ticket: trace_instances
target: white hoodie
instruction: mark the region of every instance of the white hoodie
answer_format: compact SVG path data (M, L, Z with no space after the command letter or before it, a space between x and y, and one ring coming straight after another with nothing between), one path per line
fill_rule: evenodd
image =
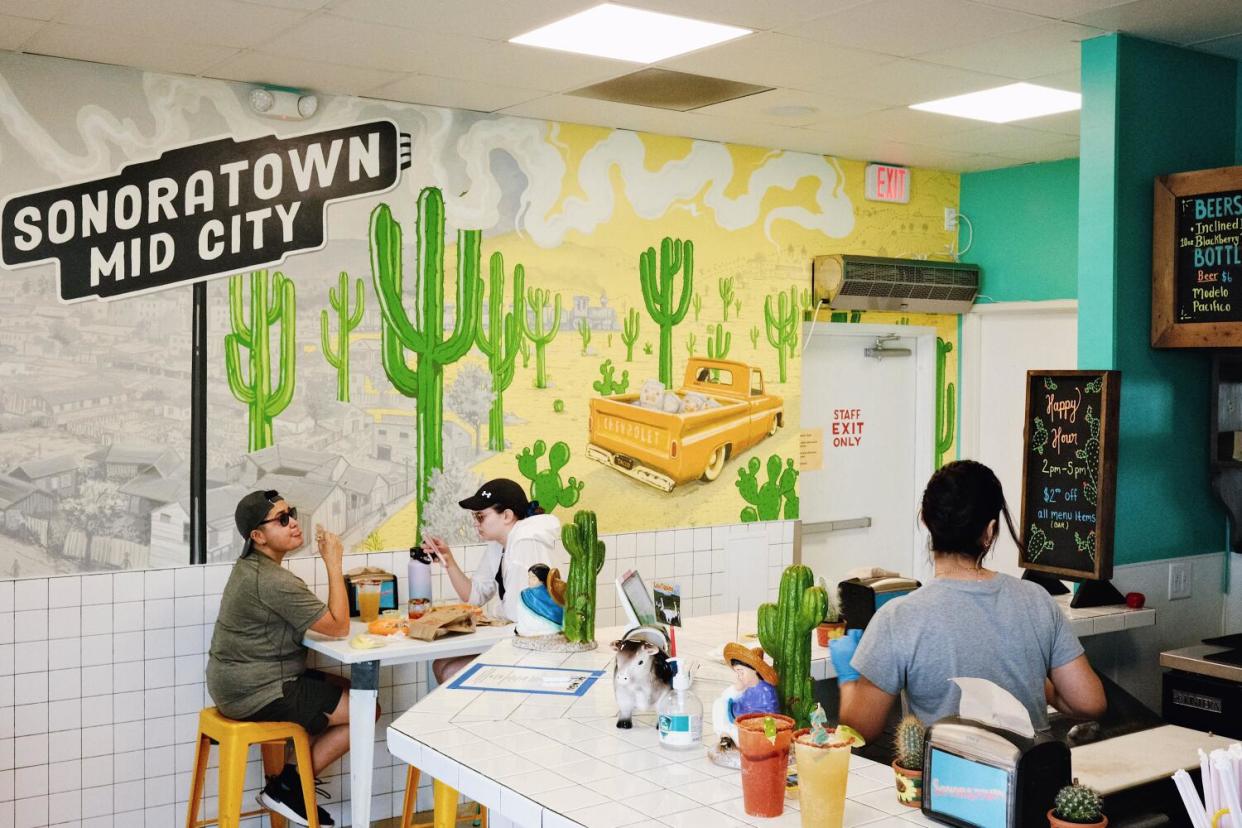
M528 571L531 566L540 563L553 567L553 560L567 557L560 553L561 535L561 523L554 515L546 514L532 516L518 521L510 531L506 546L493 542L489 542L483 559L473 574L469 603L480 607L497 595L498 589L496 578L497 570L503 568L502 576L505 584L505 593L498 615L516 623L518 619L518 607L521 603L520 592L529 585Z

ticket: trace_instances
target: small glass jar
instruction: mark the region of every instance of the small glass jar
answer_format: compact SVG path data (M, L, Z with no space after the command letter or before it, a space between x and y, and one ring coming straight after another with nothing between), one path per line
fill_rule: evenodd
M427 613L431 608L431 603L430 599L422 598L413 598L408 603L408 616L409 620L417 620Z

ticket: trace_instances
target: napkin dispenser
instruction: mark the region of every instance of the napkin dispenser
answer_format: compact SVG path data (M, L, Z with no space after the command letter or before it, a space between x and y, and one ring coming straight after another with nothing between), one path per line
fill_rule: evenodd
M853 578L840 582L838 587L842 613L849 629L864 629L879 608L888 601L908 594L922 585L917 580L891 575L864 578Z
M1037 733L1030 737L968 719L952 717L935 722L928 730L924 750L922 813L944 824L982 828L1023 828L1046 824L1046 814L1058 790L1071 782L1071 755L1068 746L1053 737Z
M397 584L395 575L377 567L359 567L344 573L350 616L355 618L360 614L357 604L357 594L356 581L381 581L381 588L380 611L398 609L398 603Z

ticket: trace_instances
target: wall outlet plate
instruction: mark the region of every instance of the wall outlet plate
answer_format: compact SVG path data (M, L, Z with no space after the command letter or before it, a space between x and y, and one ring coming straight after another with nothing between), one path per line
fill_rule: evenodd
M1186 562L1172 562L1169 567L1168 600L1174 600L1187 599L1191 597L1190 573L1190 564Z
M957 229L958 221L956 208L950 207L946 207L944 210L944 230L949 231Z

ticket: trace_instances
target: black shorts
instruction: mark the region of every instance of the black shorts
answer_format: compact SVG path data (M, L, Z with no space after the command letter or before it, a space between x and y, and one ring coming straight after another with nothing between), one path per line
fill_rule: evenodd
M245 719L252 721L290 721L301 725L310 735L316 735L328 728L328 717L336 709L343 691L342 687L328 681L325 674L317 670L308 670L299 677L283 684L283 696L261 708Z

